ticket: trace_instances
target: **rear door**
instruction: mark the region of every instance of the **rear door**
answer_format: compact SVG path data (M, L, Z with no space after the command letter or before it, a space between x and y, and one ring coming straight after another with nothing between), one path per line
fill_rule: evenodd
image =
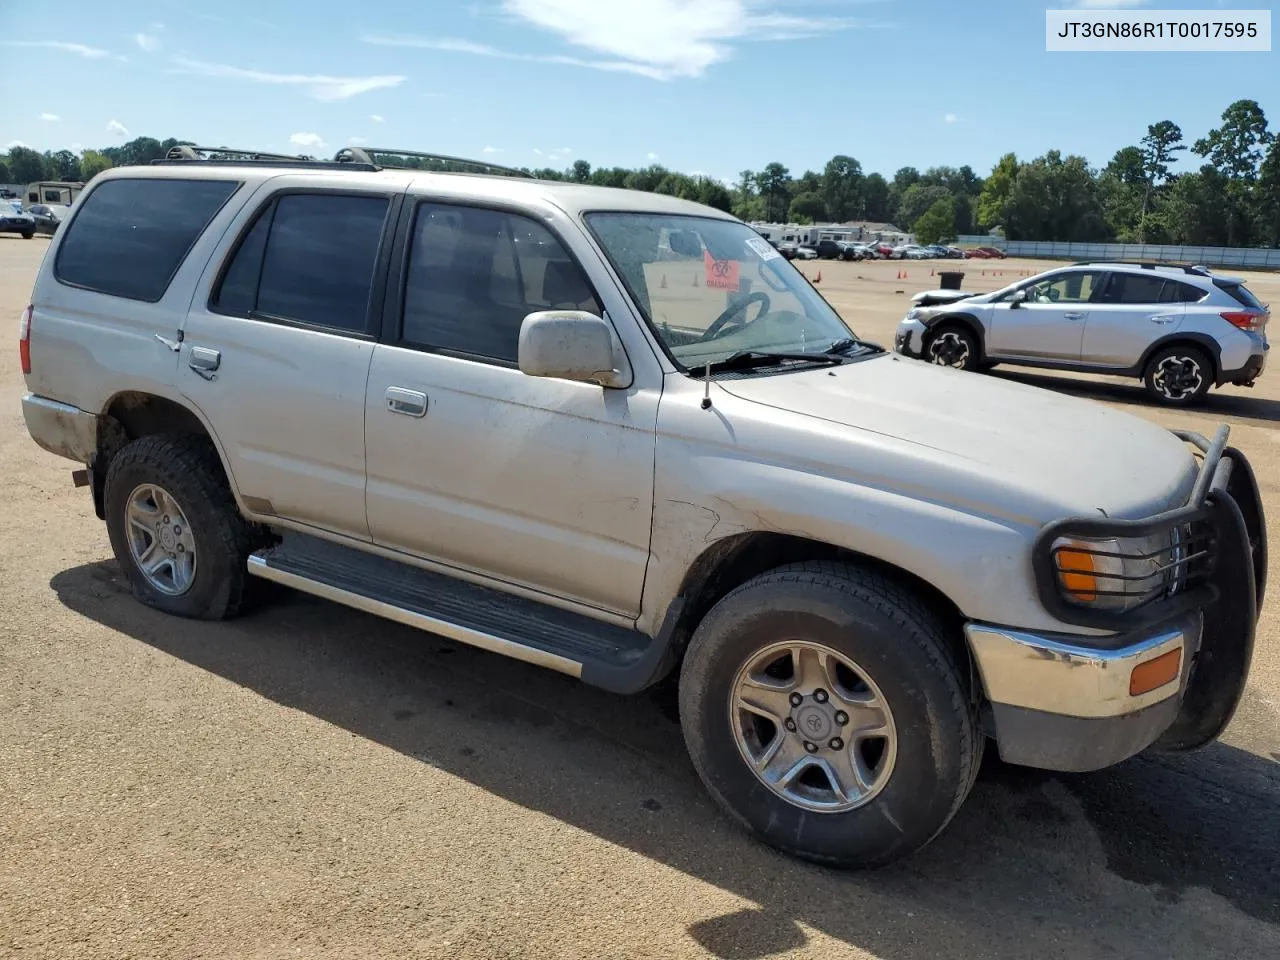
M363 539L370 538L365 512L364 391L375 338L373 317L380 315L388 246L400 198L388 189L339 189L327 186L281 189L243 217L232 230L239 236L209 285L199 292L186 320L177 380L184 395L204 413L225 453L233 478L247 507L256 514L281 517Z
M993 313L986 346L988 354L1002 357L1075 362L1080 359L1083 334L1091 308L1091 300L1103 275L1102 271L1080 270L1065 270L1047 276L1035 283L1024 287L1027 300L1016 305L1007 300L993 305Z
M1086 323L1081 355L1084 362L1098 366L1129 368L1139 363L1147 348L1156 340L1178 330L1185 315L1185 303L1178 302L1180 282L1152 272L1135 272L1115 271L1109 273L1101 286Z

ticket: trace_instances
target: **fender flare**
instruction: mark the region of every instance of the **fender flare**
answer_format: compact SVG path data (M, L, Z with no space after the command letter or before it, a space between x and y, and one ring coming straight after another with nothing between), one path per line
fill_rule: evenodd
M977 338L981 358L985 358L987 354L985 335L985 328L979 319L972 314L963 312L947 312L925 321L926 330L931 333L935 328L948 323L963 326Z
M1181 343L1191 344L1205 351L1213 366L1214 386L1221 386L1222 363L1221 358L1221 346L1214 338L1206 334L1195 332L1179 333L1175 332L1160 338L1147 347L1139 361L1135 366L1136 376L1145 377L1147 366L1153 356L1160 350L1169 346Z

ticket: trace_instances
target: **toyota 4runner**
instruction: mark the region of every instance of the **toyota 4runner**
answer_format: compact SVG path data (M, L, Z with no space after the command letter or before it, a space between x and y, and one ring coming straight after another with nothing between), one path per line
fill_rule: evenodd
M52 240L21 327L25 423L38 445L75 462L138 600L179 617L218 619L240 614L264 579L629 694L678 675L681 722L693 765L730 816L782 850L831 865L881 864L921 847L942 830L968 795L989 739L1006 761L1055 770L1096 771L1150 747L1182 751L1213 741L1231 718L1246 680L1266 571L1264 517L1252 469L1221 427L1212 437L1169 431L1099 404L906 358L859 339L798 271L744 223L711 208L649 193L545 182L445 158L414 156L443 170L395 169L385 153L347 150L328 163L182 147L169 160L100 174Z

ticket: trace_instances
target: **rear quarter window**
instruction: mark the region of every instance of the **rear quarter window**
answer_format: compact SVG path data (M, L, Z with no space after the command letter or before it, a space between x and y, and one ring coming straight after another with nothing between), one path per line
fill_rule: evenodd
M1250 309L1261 310L1265 309L1263 305L1243 284L1215 281L1216 285L1240 304Z
M148 302L160 301L185 257L211 220L241 184L237 180L115 179L101 184L81 201L82 205L59 248L55 264L55 277L62 283L113 296Z

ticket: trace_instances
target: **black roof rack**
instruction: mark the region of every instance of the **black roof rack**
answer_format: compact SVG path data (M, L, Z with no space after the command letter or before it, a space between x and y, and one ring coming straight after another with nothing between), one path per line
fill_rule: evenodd
M347 147L338 151L334 158L334 163L370 163L380 168L401 169L418 169L434 172L469 172L465 168L477 168L474 172L491 173L533 180L532 173L483 161L435 153L394 148L370 147ZM394 158L411 158L422 162L419 164L394 162ZM381 158L392 158L390 162Z
M1163 261L1126 260L1122 259L1108 260L1093 259L1074 262L1072 266L1101 265L1117 265L1138 266L1144 269L1164 268L1169 269L1179 269L1188 274L1207 276L1211 273L1206 266Z

